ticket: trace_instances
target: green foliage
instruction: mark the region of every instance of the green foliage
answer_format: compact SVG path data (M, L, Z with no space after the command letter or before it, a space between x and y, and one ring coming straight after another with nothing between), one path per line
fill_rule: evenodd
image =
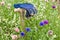
M56 7L56 9L52 9L52 5L54 5L55 4L57 7L56 3L53 3L51 1L47 2L38 0L31 1L33 0L3 0L6 2L5 6L0 6L0 40L13 40L11 38L11 34L15 34L20 35L20 33L18 33L14 32L14 29L12 28L17 27L21 30L22 26L21 28L20 21L19 17L20 19L19 15L20 17L19 13L15 13L14 10L13 4L14 5L16 3L24 3L28 2L34 4L36 7L38 11L38 12L34 17L27 19L25 19L25 25L26 23L25 27L30 27L31 28L31 32L26 33L26 38L23 37L22 39L22 37L17 40L31 40L32 37L32 40L60 40L60 30L59 32L60 28L60 19L58 17L58 12ZM51 37L46 36L49 34L47 34L48 30L53 30L54 34L54 35L58 36L54 39L50 39L54 37L51 36ZM48 20L49 22L49 24L44 26L43 27L39 26L39 23L43 20ZM11 9L7 9L7 4L10 3L11 3L12 7L11 5Z

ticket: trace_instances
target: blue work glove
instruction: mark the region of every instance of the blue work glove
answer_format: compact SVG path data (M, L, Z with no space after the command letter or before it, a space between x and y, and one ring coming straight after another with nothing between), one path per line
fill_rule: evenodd
M32 16L31 14L33 13L34 14L38 13L37 12L36 8L31 4L29 3L24 3L22 4L14 4L14 7L17 8L21 8L26 10L26 17L28 18Z

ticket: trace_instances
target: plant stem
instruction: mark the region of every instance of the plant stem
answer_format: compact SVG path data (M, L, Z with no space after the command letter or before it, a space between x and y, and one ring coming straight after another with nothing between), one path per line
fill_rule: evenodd
M60 0L57 0L58 10L58 15L60 15Z
M25 19L24 16L25 18L24 14L25 10L24 9L20 9L20 24L23 32L25 28Z

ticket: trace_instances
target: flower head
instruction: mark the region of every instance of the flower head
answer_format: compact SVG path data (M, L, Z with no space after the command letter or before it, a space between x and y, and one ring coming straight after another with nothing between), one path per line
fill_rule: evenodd
M8 2L7 8L10 9L11 8L11 4L9 3Z
M19 28L17 28L13 29L17 32L19 32Z
M44 26L44 22L40 22L40 26Z
M55 0L52 0L52 2L55 2Z
M1 3L0 1L0 5L3 6L5 5L5 2L3 0Z
M17 39L17 35L11 35L12 40L13 40Z
M23 32L21 32L20 35L23 36L26 34Z
M55 9L56 7L57 6L53 5L52 8Z
M48 0L44 0L47 2L48 2Z
M26 28L26 31L29 32L30 30L30 28Z
M51 30L49 30L48 33L48 35L53 35L53 31Z
M48 20L44 20L44 24L48 24Z

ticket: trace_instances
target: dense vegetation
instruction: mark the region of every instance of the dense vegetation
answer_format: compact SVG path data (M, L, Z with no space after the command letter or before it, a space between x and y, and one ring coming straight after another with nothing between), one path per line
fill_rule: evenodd
M48 2L41 0L4 0L5 4L6 5L1 5L0 3L0 40L12 40L11 34L12 35L19 35L17 37L19 38L16 40L60 40L60 16L58 15L58 11L56 2L54 2L48 1ZM25 32L26 36L22 37L20 34L22 30L21 31L22 26L20 24L20 14L18 12L14 12L14 6L13 5L17 3L32 3L34 6L35 4L35 6L38 11L36 15L28 19L25 19L25 28L28 27L30 28L30 32L26 32L26 34ZM43 26L40 25L40 21L41 22L44 20L48 20L48 24L47 24ZM14 28L19 28L19 32L15 32ZM7 7L8 4L11 4L10 8ZM49 34L49 31L51 31L52 35ZM53 8L54 5L56 8ZM2 0L0 0L1 3Z

